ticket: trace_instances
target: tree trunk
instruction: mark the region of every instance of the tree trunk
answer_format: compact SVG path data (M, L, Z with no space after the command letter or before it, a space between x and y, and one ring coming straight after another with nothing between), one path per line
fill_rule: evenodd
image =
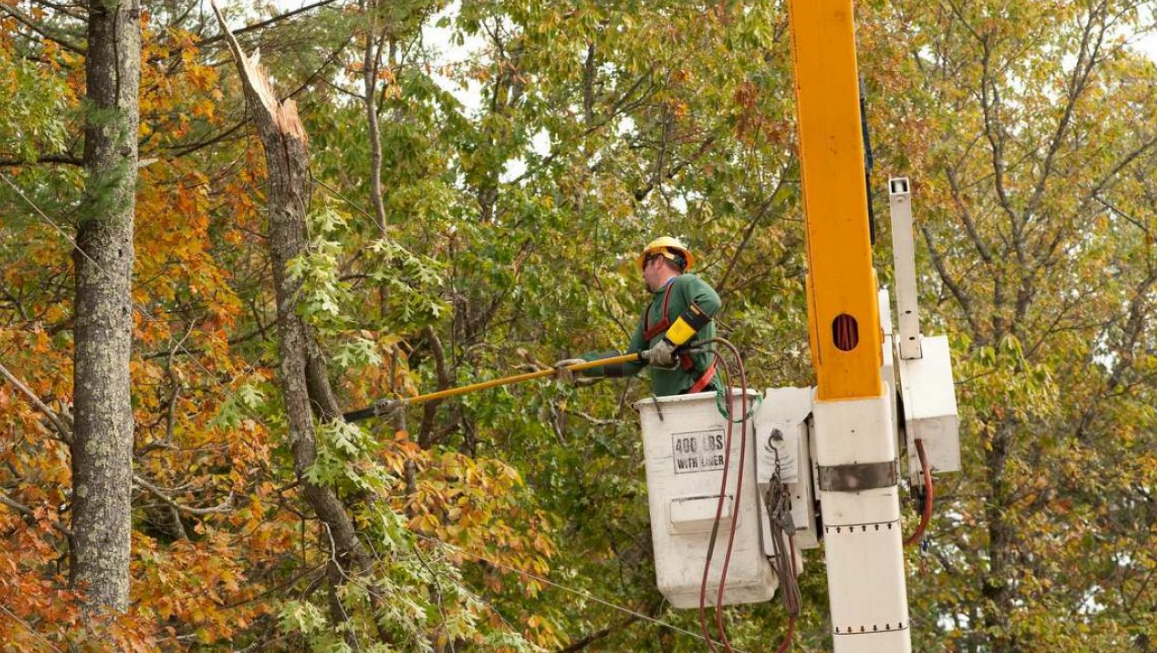
M131 521L133 418L130 400L130 369L132 326L131 281L133 261L133 219L137 173L138 94L140 74L140 0L90 0L86 70L88 110L86 116L84 163L87 174L85 205L77 228L74 378L75 434L72 446L73 487L71 569L71 583L86 590L86 602L91 606L124 611L128 606Z
M1010 524L1006 513L1010 508L1010 491L1006 477L1009 455L1010 441L1015 429L1014 421L1008 420L1003 422L997 421L992 428L991 446L986 450L985 459L991 493L985 504L985 514L988 527L989 568L982 578L982 596L986 599L985 626L992 635L990 643L992 653L1016 653L1021 650L1009 627L1015 608L1012 576L1015 571L1014 556L1014 526Z
M341 413L329 382L326 361L313 329L301 318L296 309L302 282L291 277L288 270L289 262L306 251L306 216L311 184L308 163L307 137L293 101L279 102L272 89L267 75L258 62L245 56L214 3L213 7L236 60L245 94L265 152L269 185L268 197L269 241L273 264L279 339L280 370L279 379L286 405L295 472L305 499L327 530L322 540L335 546L328 574L335 585L343 582L349 569L364 573L370 569L371 559L358 539L356 529L342 501L331 488L308 482L306 474L317 457L317 441L313 420L315 412L324 420L341 419Z

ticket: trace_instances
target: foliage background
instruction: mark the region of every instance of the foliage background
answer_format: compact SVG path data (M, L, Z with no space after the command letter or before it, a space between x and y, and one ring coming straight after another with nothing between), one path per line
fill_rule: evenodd
M13 382L0 385L0 606L0 649L135 648L142 650L561 650L594 635L587 650L698 651L695 617L665 607L653 586L641 453L631 403L648 392L642 379L577 389L548 384L506 388L410 412L403 422L325 429L316 477L339 489L377 561L373 583L343 585L344 623L332 623L322 570L328 554L324 535L295 492L278 389L270 264L264 236L263 161L227 51L202 4L163 0L142 16L141 174L136 219L134 410L136 419L133 596L131 611L113 622L84 621L67 586L68 451ZM756 387L811 384L803 287L805 275L786 10L781 2L403 0L390 3L332 1L277 21L272 5L229 7L248 49L259 47L279 92L299 102L312 148L311 253L294 267L307 282L300 308L322 335L344 406L476 381L625 341L645 297L632 262L637 247L658 232L687 238L725 302L721 331L741 346ZM1153 650L1155 596L1155 338L1157 69L1132 43L1153 29L1154 3L1110 0L865 1L857 4L859 53L878 173L914 179L926 328L952 338L966 471L943 478L931 538L908 558L914 646L921 651ZM67 414L71 395L72 228L83 182L84 6L35 0L0 0L0 165L14 185L0 184L0 363L45 404ZM773 651L785 624L777 604L729 609L731 642L746 651ZM830 648L822 559L811 555L804 580L805 610L795 651ZM372 194L373 154L364 98L368 67L380 126L381 213ZM882 220L877 265L888 283L890 237ZM633 619L594 596L669 624ZM887 197L875 188L876 215L886 215ZM386 609L373 608L367 594L382 591Z

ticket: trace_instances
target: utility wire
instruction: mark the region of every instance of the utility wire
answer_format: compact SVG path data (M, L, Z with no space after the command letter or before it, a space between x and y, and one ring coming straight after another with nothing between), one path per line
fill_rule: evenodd
M583 590L572 588L531 572L519 569L482 554L471 551L434 537L414 532L415 536L426 541L444 546L455 551L523 576L530 578L568 593L585 598L605 606L643 620L704 641L709 642L704 636L699 633L691 631L601 598ZM734 649L736 653L746 653L740 649Z

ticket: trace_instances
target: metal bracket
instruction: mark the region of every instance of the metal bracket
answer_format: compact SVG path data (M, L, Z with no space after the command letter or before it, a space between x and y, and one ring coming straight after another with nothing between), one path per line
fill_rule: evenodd
M898 468L897 459L885 462L827 466L818 466L818 476L820 489L824 491L843 492L856 492L873 489L896 486L898 482Z
M920 322L917 291L917 281L910 184L907 177L889 179L889 192L895 277L895 294L897 305L898 328L895 336L900 357L905 360L922 358Z

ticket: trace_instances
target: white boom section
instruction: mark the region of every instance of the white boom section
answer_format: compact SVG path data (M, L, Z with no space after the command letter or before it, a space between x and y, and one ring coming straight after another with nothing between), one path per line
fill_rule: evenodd
M909 653L911 648L897 480L897 452L892 423L891 390L887 385L883 397L814 403L815 444L818 468L834 652L839 653Z
M896 368L897 350L891 314L890 295L887 289L881 289L878 293L878 301L880 308L880 324L883 336L881 378L884 385L894 392L890 403L891 409L892 424L894 431L893 435L899 446L901 434L901 428L903 416L899 413L898 403L895 399L895 391L897 387L897 372Z
M891 178L888 183L890 204L897 312L899 325L897 337L901 359L909 360L922 358L922 342L918 306L914 235L913 231L909 181L907 177Z

